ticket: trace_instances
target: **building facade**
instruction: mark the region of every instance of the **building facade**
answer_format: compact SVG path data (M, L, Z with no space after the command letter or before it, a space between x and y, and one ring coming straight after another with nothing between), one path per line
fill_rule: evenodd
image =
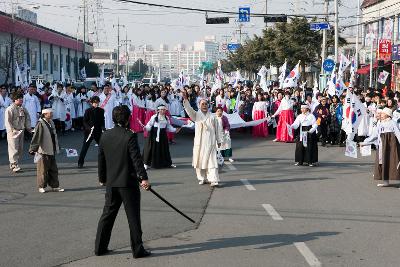
M362 47L359 60L361 65L365 67L358 72L369 80L369 73L368 68L369 64L373 63L373 81L376 81L378 76L378 63L383 69L391 74L387 80L386 85L394 90L400 91L400 55L398 51L400 43L400 2L397 0L364 0L361 7L362 32L361 36ZM377 86L376 82L372 86Z
M13 83L15 79L15 72L17 65L20 68L23 80L30 76L33 81L37 79L48 81L61 80L62 68L66 79L74 80L78 80L80 75L79 68L79 60L82 58L90 58L93 51L93 45L89 43L84 44L82 41L75 38L39 25L5 13L0 12L0 83Z
M188 47L183 44L179 44L171 49L166 44L161 44L157 50L149 45L143 45L134 50L129 52L129 62L133 63L139 59L141 59L157 74L160 68L161 77L169 77L176 78L183 69L186 74L194 76L198 74L199 68L203 62L215 62L220 58L219 45L215 40L215 38L209 37L204 40L205 41L194 42L193 46Z

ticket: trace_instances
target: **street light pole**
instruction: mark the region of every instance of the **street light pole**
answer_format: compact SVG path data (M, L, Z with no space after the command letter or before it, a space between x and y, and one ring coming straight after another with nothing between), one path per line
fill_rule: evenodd
M322 51L321 58L322 58L321 67L321 73L324 73L323 64L326 58L326 49L327 35L327 31L325 30L323 30ZM324 5L325 19L327 23L328 21L328 14L329 2L328 0L324 0Z
M355 62L355 66L356 70L358 68L359 56L359 47L360 29L360 25L359 27L360 21L360 0L358 0L357 11L357 20L356 25L357 23L356 41L356 49Z
M338 59L338 45L339 31L338 10L338 0L336 0L334 1L335 7L335 63Z

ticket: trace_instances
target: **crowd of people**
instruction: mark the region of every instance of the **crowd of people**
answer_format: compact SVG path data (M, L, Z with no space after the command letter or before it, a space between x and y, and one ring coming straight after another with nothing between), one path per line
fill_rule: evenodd
M30 84L28 88L11 87L7 85L0 86L0 129L2 138L8 137L10 168L13 172L21 171L18 161L24 137L29 139L38 123L43 110L52 109L52 121L57 135L64 135L67 131L84 130L84 139L77 167L83 167L86 153L93 139L98 145L102 133L114 127L112 112L115 106L126 106L130 111L129 128L136 133L143 133L147 139L144 146L144 160L145 168L162 168L175 167L169 154L169 145L175 144L175 135L180 129L174 127L172 117L186 118L196 122L195 113L202 110L202 99L207 101L206 109L212 114L216 113L219 133L214 138L221 138L218 149L226 160L233 161L229 121L224 114L238 113L245 122L269 118L256 126L250 128L253 137L265 138L272 134L275 142L296 142L295 164L314 166L318 164L318 141L322 146L331 145L344 146L349 138L342 126L345 111L346 89L341 96L330 96L327 92L309 88L279 88L278 82L263 90L259 84L245 84L239 81L233 85L227 83L218 88L206 86L202 88L195 84L178 87L170 84L161 85L119 86L108 81L100 88L94 82L90 88L75 88L72 84L47 83L38 88L35 84ZM379 120L380 111L386 110L397 126L400 119L400 110L397 103L400 98L400 93L387 90L348 88L362 102L366 110L356 131L351 139L363 144L364 139L374 136ZM198 170L199 182L205 180ZM238 132L247 132L249 128L241 128ZM10 117L19 119L11 122ZM390 179L387 174L382 179ZM213 185L218 183L215 177Z

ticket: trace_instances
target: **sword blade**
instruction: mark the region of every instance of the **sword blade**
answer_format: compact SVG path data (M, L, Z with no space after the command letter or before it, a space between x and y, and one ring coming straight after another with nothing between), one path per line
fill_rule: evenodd
M166 204L177 212L184 217L193 223L195 223L196 222L185 214L170 203L156 192L150 187L149 190L151 192Z

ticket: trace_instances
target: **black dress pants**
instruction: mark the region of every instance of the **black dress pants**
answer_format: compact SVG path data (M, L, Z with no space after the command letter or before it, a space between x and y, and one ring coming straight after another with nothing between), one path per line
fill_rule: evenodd
M89 136L90 133L85 133L82 147L79 157L78 162L79 165L83 165L88 150L90 146L92 141L95 140L96 143L99 144L101 135L101 133L95 134L97 133L93 133L89 140L87 140Z
M136 257L143 250L142 233L140 215L140 192L139 188L113 187L106 187L105 204L102 215L99 221L97 231L95 245L95 254L100 255L107 251L113 226L121 204L123 203L127 217L130 230L131 245L133 256Z

